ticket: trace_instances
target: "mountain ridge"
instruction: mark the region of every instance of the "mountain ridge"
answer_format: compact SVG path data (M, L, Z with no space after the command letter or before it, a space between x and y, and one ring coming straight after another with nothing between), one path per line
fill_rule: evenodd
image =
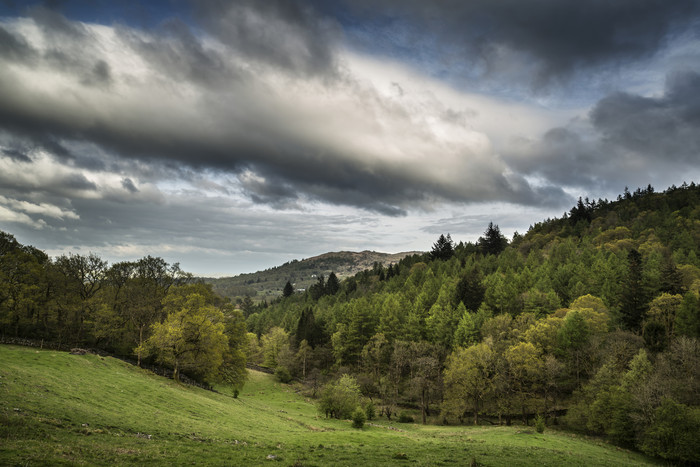
M268 269L251 273L245 273L234 276L213 278L209 277L199 277L206 283L211 284L215 292L234 301L242 300L245 296L259 301L273 299L281 295L283 287L288 280L297 290L305 289L317 282L320 276L327 277L332 271L340 279L352 276L364 270L372 268L374 264L378 263L385 267L398 262L408 256L425 254L421 251L411 251L395 253L386 253L369 250L356 251L343 250L332 252L328 252L300 260L296 259Z

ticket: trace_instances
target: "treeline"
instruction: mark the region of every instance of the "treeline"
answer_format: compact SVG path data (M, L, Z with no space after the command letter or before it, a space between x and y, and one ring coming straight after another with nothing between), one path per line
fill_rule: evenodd
M476 243L454 243L448 235L439 237L430 253L408 257L386 269L380 265L343 281L335 292L329 294L321 281L313 292L297 293L246 312L248 329L256 335L249 343L249 357L277 369L280 374L304 378L314 390L336 382L344 373L354 378L363 395L392 417L406 407L419 408L423 421L446 423L487 420L496 423L529 422L538 414L550 423L560 423L576 430L607 436L615 442L672 460L700 461L694 443L700 433L700 261L697 256L700 239L700 187L685 184L658 194L650 187L621 195L616 202L580 200L563 218L544 221L508 242L493 223Z
M176 380L181 371L200 381L226 380L241 385L245 377L245 322L242 314L213 293L210 286L193 282L190 275L182 271L177 264L170 265L162 259L149 256L133 262L121 262L110 265L95 254L82 255L70 254L52 259L36 248L22 245L10 234L0 231L0 332L5 337L25 337L54 343L58 346L89 347L106 351L122 357L136 357L139 366L143 358L171 367Z

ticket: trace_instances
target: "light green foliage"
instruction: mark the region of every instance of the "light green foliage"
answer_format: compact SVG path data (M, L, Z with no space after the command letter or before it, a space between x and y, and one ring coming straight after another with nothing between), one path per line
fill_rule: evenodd
M228 338L225 333L224 317L222 312L213 306L205 304L204 297L198 294L190 294L182 300L175 298L168 303L169 312L167 318L161 323L157 323L153 325L151 337L147 340L145 346L148 351L154 353L158 361L173 368L173 377L177 380L180 372L187 372L192 373L210 381L216 379L228 350Z
M683 303L683 296L679 295L672 295L667 293L663 293L650 302L649 309L647 315L647 319L662 324L666 332L667 339L670 339L673 334L674 336L674 325L676 320L676 316Z
M610 322L609 311L607 307L600 298L588 294L579 297L571 303L569 310L578 312L586 322L589 330L593 333L601 334L608 331Z
M467 347L478 342L479 336L479 331L473 317L473 314L464 308L463 312L454 334L453 342L456 347Z
M492 387L492 381L494 369L494 354L491 343L487 341L467 348L460 348L456 350L448 357L444 373L445 389L445 401L443 405L443 411L448 415L460 417L468 408L472 410L474 423L478 425L478 417L483 401L487 396Z
M380 316L378 331L384 334L387 339L392 342L396 339L404 337L405 325L407 318L410 305L403 295L399 294L388 294L383 301Z
M270 331L261 337L261 343L264 365L270 368L275 368L278 366L279 362L280 353L286 349L288 350L290 346L289 339L289 334L283 329L279 327L273 327Z
M318 410L327 417L342 419L349 419L359 406L360 398L360 391L356 379L352 376L345 374L336 381L329 383L323 388L319 401Z
M521 342L508 348L505 353L505 359L508 365L508 369L511 380L511 386L513 391L520 403L523 415L526 416L528 400L533 397L538 389L543 376L543 362L536 347L531 342Z

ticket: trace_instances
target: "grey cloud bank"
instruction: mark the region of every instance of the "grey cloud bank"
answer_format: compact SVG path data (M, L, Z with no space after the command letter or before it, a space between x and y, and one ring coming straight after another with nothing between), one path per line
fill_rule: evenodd
M698 178L700 58L697 2L537 2L363 2L215 1L193 2L187 12L164 10L159 25L145 30L120 22L79 22L63 10L34 5L0 22L0 227L50 251L93 250L115 259L144 253L191 260L198 272L241 272L331 250L372 248L393 251L428 248L440 224L458 229L471 239L487 218L522 231L539 216L526 221L517 215L518 206L544 218L567 210L577 196L610 197L628 186L668 185ZM678 45L683 44L683 69L670 67L678 62ZM569 90L578 94L575 102L560 97ZM649 74L636 73L644 63L654 68ZM405 229L391 242L392 227Z

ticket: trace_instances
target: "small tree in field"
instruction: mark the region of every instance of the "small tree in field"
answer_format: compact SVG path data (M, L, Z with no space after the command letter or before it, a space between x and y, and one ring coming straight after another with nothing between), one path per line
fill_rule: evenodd
M351 418L360 401L360 391L359 386L355 378L349 375L345 374L339 380L327 384L322 391L320 399L319 411L330 417L341 419L347 419Z

